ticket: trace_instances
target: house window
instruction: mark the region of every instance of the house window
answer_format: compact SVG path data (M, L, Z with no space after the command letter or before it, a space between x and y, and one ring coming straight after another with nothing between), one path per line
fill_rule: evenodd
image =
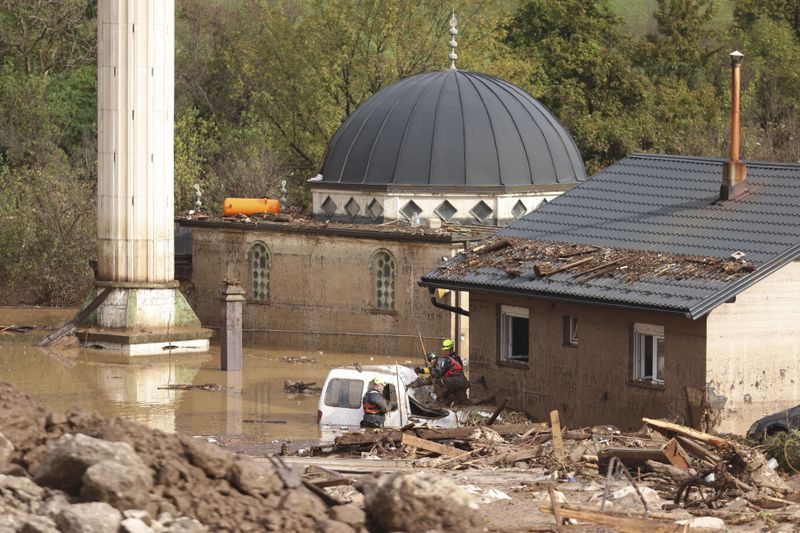
M633 334L633 348L634 352L633 367L633 379L659 384L664 384L664 362L665 358L664 345L664 330L663 326L635 323Z
M569 346L577 346L579 337L579 320L577 316L564 316L563 324L564 330L564 345Z
M383 310L393 310L395 302L395 285L396 267L394 258L388 250L381 249L374 252L370 263L370 271L372 276L373 298L373 305L376 309Z
M269 295L269 279L271 259L271 255L269 250L263 242L258 241L252 245L248 254L248 263L250 267L251 278L250 293L250 298L255 301L260 301L264 302L268 301Z
M501 306L500 323L500 335L501 343L500 352L501 360L507 361L528 362L529 358L529 310L526 308L507 306Z

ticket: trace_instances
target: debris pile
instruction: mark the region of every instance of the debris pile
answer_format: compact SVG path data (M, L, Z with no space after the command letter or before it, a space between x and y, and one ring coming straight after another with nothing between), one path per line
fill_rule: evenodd
M741 525L745 530L760 521L787 524L787 531L800 525L800 495L778 473L760 450L746 443L705 433L677 424L644 418L644 428L636 433L622 433L611 425L563 431L554 411L550 423L505 424L442 429L411 427L348 433L337 438L333 446L311 450L316 454L343 456L376 456L382 459L406 459L418 467L455 471L496 471L500 469L529 471L529 481L513 488L508 492L538 494L539 510L554 516L558 523L572 519L622 530L659 530L660 525L682 521L694 528L706 524L711 528Z
M272 226L276 225L312 229L333 229L347 231L364 231L388 233L405 233L419 235L440 235L455 234L468 236L470 240L477 240L493 234L498 228L491 226L461 224L424 220L420 225L413 225L408 221L399 219L381 223L352 223L329 220L317 217L301 210L290 208L278 214L258 213L251 216L240 214L233 216L221 216L212 214L198 213L181 216L181 220L190 221L194 220L228 224L247 224L255 226Z
M538 241L516 238L495 238L466 251L462 259L445 267L447 273L463 274L487 267L496 268L513 277L545 278L563 272L569 273L577 283L585 283L598 278L620 275L626 283L648 278L691 279L704 279L728 281L756 270L756 265L742 257L726 259L638 250L616 249L560 242Z
M236 455L194 438L160 432L119 418L108 419L79 410L71 410L65 414L50 412L6 383L0 382L0 507L0 531L80 532L85 531L124 532L153 531L179 531L183 532L272 530L277 531L365 531L364 523L345 523L332 518L340 513L335 504L277 459L261 460Z

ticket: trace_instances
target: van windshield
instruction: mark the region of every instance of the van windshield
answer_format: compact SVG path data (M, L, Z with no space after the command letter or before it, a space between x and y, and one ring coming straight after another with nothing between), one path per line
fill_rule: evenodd
M364 383L362 380L352 379L334 378L329 381L325 394L324 402L326 406L337 407L341 407L353 409L361 409L362 393Z

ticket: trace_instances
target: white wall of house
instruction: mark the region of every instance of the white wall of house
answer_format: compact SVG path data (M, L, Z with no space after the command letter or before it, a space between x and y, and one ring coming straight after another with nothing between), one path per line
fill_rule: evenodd
M765 415L796 405L800 402L800 263L793 262L738 295L734 303L726 303L711 312L707 319L707 394L724 408L720 413L718 431L740 433L746 431L751 423Z

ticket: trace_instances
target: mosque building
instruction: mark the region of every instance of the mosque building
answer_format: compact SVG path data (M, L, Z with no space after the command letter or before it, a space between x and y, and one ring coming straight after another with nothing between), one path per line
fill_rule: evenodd
M428 350L437 349L436 341L452 336L462 353L467 353L467 293L431 294L417 283L423 273L586 179L582 157L567 130L542 104L518 87L497 77L456 69L455 16L450 28L450 68L402 79L372 95L346 119L329 141L319 175L311 179L312 215L307 217L269 216L240 219L182 219L179 224L192 232L191 302L203 324L212 327L219 325L221 288L225 278L239 280L248 295L243 318L244 341L305 350L386 354L409 358L420 353L420 337ZM453 307L462 309L462 314L449 312Z

